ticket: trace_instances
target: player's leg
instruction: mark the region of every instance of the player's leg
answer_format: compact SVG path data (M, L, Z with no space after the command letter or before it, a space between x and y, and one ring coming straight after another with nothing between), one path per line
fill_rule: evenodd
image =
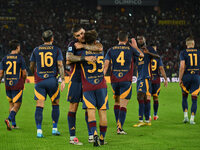
M107 114L106 110L109 109L108 102L107 88L103 88L105 89L100 89L96 90L96 94L97 106L96 106L99 111L100 125L100 145L102 145L106 144L105 140L105 136L107 131ZM98 141L98 137L97 135L95 139L95 135L94 138L94 144L95 142L97 146Z
M94 108L89 108L87 109L88 115L88 120L90 129L93 135L94 142L94 146L99 146L100 145L99 140L99 138L97 132L96 119L95 115L96 113L96 109Z
M190 89L192 102L191 111L190 125L191 124L195 124L194 120L197 109L197 95L198 95L200 91L199 84L199 77L198 75L194 75L191 85Z
M43 113L44 103L46 99L46 90L42 87L45 86L46 83L45 80L40 82L36 84L35 85L35 95L34 99L36 100L36 106L35 115L35 119L37 130L37 136L38 138L42 138L43 137L42 128Z
M123 127L126 117L127 109L127 105L131 97L132 93L132 82L121 82L119 83L120 85L120 111L119 116L118 129L117 133L120 134L126 134L126 132L124 132Z
M146 92L146 99L144 99L144 103L145 107L144 111L145 117L145 125L149 125L150 127L151 123L149 119L150 113L150 107L151 93L152 89L151 88L151 81L147 79L145 79L145 84L144 88Z
M153 101L154 115L154 120L157 120L158 118L158 114L157 116L159 104L159 98L160 88L160 84L152 84L152 89Z
M35 119L37 130L37 136L38 138L42 138L43 137L42 128L43 113L44 104L44 100L42 99L38 99L36 102L36 108L35 115Z
M100 145L104 145L107 143L104 141L107 130L107 113L106 109L104 110L99 110L100 124Z
M70 81L68 87L68 96L67 101L69 101L70 102L68 114L68 125L70 136L70 144L78 145L82 145L81 141L80 143L77 137L76 136L76 114L78 107L80 100L81 102L82 96L82 84L77 82L74 82Z
M10 96L11 98L12 96L12 101L9 101L10 105L10 113L8 119L5 120L6 126L7 124L7 129L10 130L11 130L10 120L12 123L12 128L16 129L17 128L16 126L15 117L17 113L21 106L23 91L21 90L12 90L14 91L9 91L7 94L8 99L11 100Z
M188 113L188 104L187 100L189 92L188 89L189 91L189 84L191 83L187 82L189 80L185 78L187 77L185 75L183 78L183 84L181 85L182 91L182 107L184 114L184 118L183 122L185 123L189 122Z
M120 86L119 88L118 83L111 83L112 88L113 92L113 98L115 99L114 110L115 117L116 123L118 122L120 109Z
M52 120L53 122L52 135L60 135L60 131L59 133L57 126L59 119L60 114L59 105L59 99L55 100L52 102Z
M49 82L45 85L49 85L46 87L46 91L50 98L52 103L52 123L53 121L52 135L60 135L60 131L59 133L57 126L59 119L60 111L59 107L60 91L58 83L58 80L55 78L51 78L46 80L46 82ZM51 87L50 85L51 83Z
M144 109L144 101L146 98L146 92L143 92L143 88L145 83L144 84L144 80L139 80L141 81L137 81L137 98L139 105L139 122L136 124L132 126L137 127L143 126L145 125L143 121Z

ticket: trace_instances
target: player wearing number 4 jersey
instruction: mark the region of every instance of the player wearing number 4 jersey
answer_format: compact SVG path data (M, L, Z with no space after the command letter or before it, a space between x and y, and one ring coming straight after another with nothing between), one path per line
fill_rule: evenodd
M137 46L135 39L132 39L132 43L129 44L131 45L127 45L128 39L128 35L125 31L120 31L118 34L118 38L119 44L111 48L110 49L106 55L105 60L104 74L106 74L110 61L111 63L111 75L110 73L112 87L115 101L114 109L115 117L117 124L117 133L120 134L126 134L126 133L123 129L123 125L125 121L128 101L130 100L132 93L132 86L133 66L134 56L144 57L144 55L141 51Z
M197 105L197 95L198 95L200 90L199 86L199 82L200 62L200 52L199 50L194 48L195 43L193 38L192 37L188 37L186 40L186 43L187 49L181 51L180 56L180 61L179 80L179 84L182 89L182 106L184 114L184 118L183 122L185 123L189 122L188 113L188 107L187 98L189 93L191 94L192 104L191 109L191 113L190 124L195 124L194 119L195 113L196 115Z
M14 129L19 128L16 126L15 117L20 108L22 102L22 98L24 86L24 84L26 77L26 69L25 62L23 58L19 53L20 53L20 45L19 41L15 40L13 40L9 42L9 46L11 50L11 53L4 57L0 65L0 84L5 70L5 82L6 92L10 107L9 110L10 113L8 118L5 121L7 128L7 130L11 130L13 127ZM12 123L12 128L11 125L11 121Z
M56 77L58 73L58 68L61 78L62 81L61 86L61 91L63 91L65 86L64 72L63 63L62 64L63 57L60 49L52 44L54 39L52 30L48 30L44 32L43 31L42 37L44 44L39 46L35 48L32 54L30 59L31 63L30 64L30 70L34 73L35 81L35 99L37 104L35 114L35 118L37 129L37 137L39 138L43 138L42 129L43 110L44 104L45 99L46 101L46 97L48 94L52 102L52 118L53 124L52 135L60 135L60 133L57 128L57 124L59 119L59 104L60 92L57 78Z

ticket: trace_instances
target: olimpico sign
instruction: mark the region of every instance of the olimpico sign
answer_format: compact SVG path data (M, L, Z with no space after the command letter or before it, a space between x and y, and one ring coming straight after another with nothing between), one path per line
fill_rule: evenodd
M110 6L115 5L130 5L128 6L134 5L149 6L154 6L158 5L159 0L98 0L98 5Z

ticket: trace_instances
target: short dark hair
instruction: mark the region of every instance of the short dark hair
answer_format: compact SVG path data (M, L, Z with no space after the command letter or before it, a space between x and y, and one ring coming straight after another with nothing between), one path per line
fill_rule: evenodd
M86 31L84 37L85 37L85 41L87 44L91 44L95 42L97 38L98 34L95 30L88 30L90 31Z
M74 34L76 32L77 32L83 28L80 24L75 24L73 27L71 32Z
M9 46L10 50L16 50L19 45L20 47L20 42L17 40L12 40L10 41L9 42Z
M43 32L42 37L44 42L50 42L53 36L53 32L51 30L47 30Z
M126 41L126 40L128 37L128 33L124 31L119 31L118 33L118 37L119 41Z

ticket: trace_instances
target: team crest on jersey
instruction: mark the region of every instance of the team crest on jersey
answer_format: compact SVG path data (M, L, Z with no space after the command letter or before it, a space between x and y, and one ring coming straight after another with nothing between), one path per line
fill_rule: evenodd
M12 86L13 85L13 81L11 81L13 80L9 81L9 85Z
M100 83L99 82L99 79L95 79L94 82L96 84Z
M68 50L69 52L72 51L72 47L68 47Z
M123 75L122 71L121 73L120 71L118 74L118 77L122 77Z
M43 76L44 78L48 78L50 76L48 74L44 74Z

